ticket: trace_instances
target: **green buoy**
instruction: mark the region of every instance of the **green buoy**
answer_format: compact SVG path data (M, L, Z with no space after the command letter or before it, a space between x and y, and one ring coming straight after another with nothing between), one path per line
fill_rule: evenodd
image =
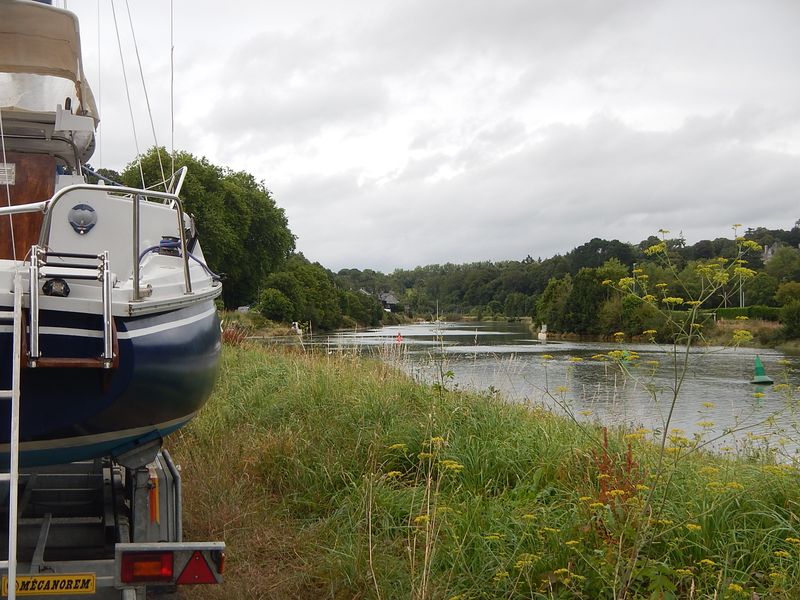
M764 384L768 385L774 383L773 379L769 377L765 374L765 370L762 362L759 356L756 354L754 365L754 376L750 383L755 384Z

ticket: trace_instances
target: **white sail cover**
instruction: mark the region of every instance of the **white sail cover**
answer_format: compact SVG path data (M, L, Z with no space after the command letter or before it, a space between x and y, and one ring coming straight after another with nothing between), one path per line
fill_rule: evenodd
M83 72L78 21L74 13L35 2L20 0L0 0L0 109L42 112L54 112L57 104L64 104L66 97L72 98L72 109L77 114L92 117L96 123L99 119L94 99Z

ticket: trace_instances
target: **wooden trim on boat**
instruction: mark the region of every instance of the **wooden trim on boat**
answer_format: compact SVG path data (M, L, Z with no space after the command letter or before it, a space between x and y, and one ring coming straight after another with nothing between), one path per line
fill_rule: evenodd
M50 199L54 192L56 172L56 160L51 156L40 154L31 154L8 152L6 156L6 165L14 165L14 182L9 182L10 206L16 206ZM43 213L38 212L16 214L11 218L6 217L0 220L0 258L22 260L29 252L31 247L38 239L43 221ZM5 192L2 197L4 206L6 201ZM10 226L13 222L13 238ZM12 239L15 243L13 248L11 243Z
M119 346L116 322L112 317L112 332L113 358L109 366L107 366L106 360L101 357L88 357L84 358L64 357L38 357L35 361L35 368L85 368L108 369L110 370L117 369L119 365ZM27 356L27 335L23 335L22 346L23 356Z

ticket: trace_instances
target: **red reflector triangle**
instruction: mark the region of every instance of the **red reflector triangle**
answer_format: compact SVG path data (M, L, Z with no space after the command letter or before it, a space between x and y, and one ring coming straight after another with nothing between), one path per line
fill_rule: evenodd
M177 584L181 585L188 584L216 584L216 579L207 562L200 551L195 551L181 574L177 580Z

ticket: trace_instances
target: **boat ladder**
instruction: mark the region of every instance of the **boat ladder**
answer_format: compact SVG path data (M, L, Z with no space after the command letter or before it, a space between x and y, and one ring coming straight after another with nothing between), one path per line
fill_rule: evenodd
M97 255L57 252L49 251L35 245L31 248L30 273L30 331L27 350L28 366L32 368L43 367L98 368L111 369L117 366L119 353L116 327L112 314L112 283L108 250ZM66 288L66 279L79 280L99 281L102 298L102 326L103 350L99 357L76 358L72 357L46 357L41 354L39 344L39 297L41 292L40 279L46 279L50 282L61 281ZM77 260L82 262L64 262L64 259ZM98 261L93 264L84 261Z
M8 555L7 560L0 561L0 569L7 569L7 595L10 600L16 599L17 536L18 512L19 449L20 380L22 353L23 321L22 303L23 288L21 272L15 274L14 287L14 304L13 311L0 311L0 322L13 323L12 346L13 357L12 368L12 388L8 390L0 390L0 400L11 402L9 472L0 472L0 483L8 484L9 488L8 499Z

